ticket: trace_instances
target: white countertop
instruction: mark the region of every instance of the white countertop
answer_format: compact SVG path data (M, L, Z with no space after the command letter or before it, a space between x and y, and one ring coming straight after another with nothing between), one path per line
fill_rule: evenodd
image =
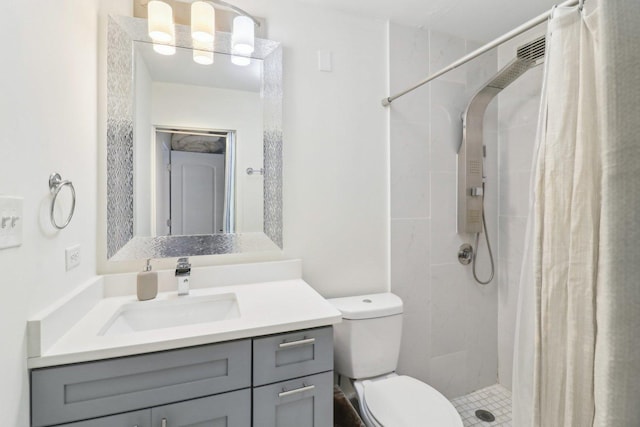
M301 279L294 279L261 283L194 289L186 296L177 296L176 291L160 293L154 301L222 294L233 292L236 296L240 313L239 318L116 335L100 336L99 332L123 304L135 302L141 304L134 295L103 298L53 344L36 356L28 359L28 368L35 368L104 359L205 344L330 325L341 322L341 313Z

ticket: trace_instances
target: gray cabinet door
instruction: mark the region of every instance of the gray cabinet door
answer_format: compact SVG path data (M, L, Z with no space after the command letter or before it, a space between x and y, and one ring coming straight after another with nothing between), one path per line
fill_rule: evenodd
M300 331L253 339L253 386L259 386L315 373L328 371L333 369L333 334L331 326L322 328Z
M151 408L152 427L251 427L251 389L244 389L233 392L157 407Z
M331 371L294 380L253 388L253 406L254 412L253 427L333 427L333 375Z
M73 423L65 424L64 427L151 427L151 410L143 410L141 411L131 412L123 414Z

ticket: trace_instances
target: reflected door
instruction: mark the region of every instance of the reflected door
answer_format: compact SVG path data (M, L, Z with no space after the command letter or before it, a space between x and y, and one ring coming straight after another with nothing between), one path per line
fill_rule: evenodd
M225 154L200 153L171 151L171 188L170 192L171 208L171 235L179 235L210 234L223 233L225 182Z

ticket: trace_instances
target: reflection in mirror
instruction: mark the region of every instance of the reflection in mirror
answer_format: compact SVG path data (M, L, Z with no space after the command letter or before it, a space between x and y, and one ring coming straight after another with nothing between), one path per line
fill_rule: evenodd
M245 58L245 66L239 66L229 51L230 35L217 32L215 52L206 52L213 63L205 65L194 60L200 51L191 49L188 29L176 27L176 47L171 55L159 55L145 33L147 21L137 18L111 17L109 24L108 77L107 194L107 232L108 256L113 260L201 255L266 250L282 247L281 179L281 50L278 43L257 39L255 57ZM264 174L247 174L247 169L264 170Z
M230 55L212 52L213 64L203 65L194 61L191 49L179 48L170 56L158 54L150 43L135 42L134 86L136 95L134 109L135 161L136 236L153 236L251 232L262 232L263 184L260 176L250 176L241 172L247 167L262 166L263 139L262 99L261 95L263 60L247 58L247 65L239 67L233 63ZM235 161L242 166L236 174Z
M152 159L155 170L155 189L151 212L152 231L156 230L154 236L229 233L235 232L235 213L234 194L235 185L234 166L235 148L233 131L191 131L183 129L165 129L156 127L155 136L155 154Z

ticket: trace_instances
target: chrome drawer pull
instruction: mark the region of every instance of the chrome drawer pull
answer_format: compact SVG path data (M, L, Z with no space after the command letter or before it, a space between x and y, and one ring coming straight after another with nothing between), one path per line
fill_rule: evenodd
M279 344L279 348L288 348L305 345L312 344L315 342L315 338L307 338L309 339L304 339L296 341L288 342L284 342Z
M315 385L304 386L304 384L303 383L303 387L296 389L288 391L283 391L278 394L279 398L281 398L311 390L315 389Z

